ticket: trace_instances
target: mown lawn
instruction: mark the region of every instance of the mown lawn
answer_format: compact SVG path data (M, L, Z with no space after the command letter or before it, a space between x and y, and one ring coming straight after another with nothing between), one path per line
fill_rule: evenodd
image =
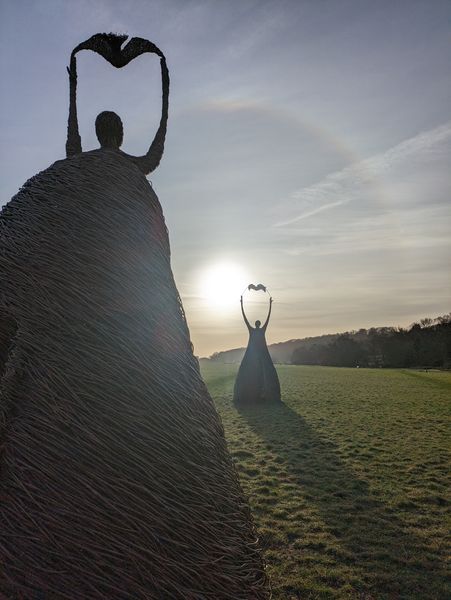
M236 366L206 364L202 372L222 418L229 446L250 503L263 548L275 600L304 598L421 599L451 598L451 589L446 583L447 534L450 526L449 513L450 472L449 468L451 373L289 366L278 367L284 403L280 406L238 412L231 402Z

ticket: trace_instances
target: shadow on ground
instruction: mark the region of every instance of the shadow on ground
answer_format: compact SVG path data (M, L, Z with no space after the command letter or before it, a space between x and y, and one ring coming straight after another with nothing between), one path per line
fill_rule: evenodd
M446 597L444 573L438 560L429 546L430 541L419 535L402 520L399 510L385 504L376 498L366 482L358 478L339 456L338 449L334 444L317 433L300 415L285 404L256 409L241 409L240 414L268 448L284 463L292 481L298 486L303 496L319 515L330 535L334 536L341 548L345 548L348 556L348 562L361 573L367 589L371 594L365 598L406 598L437 599Z

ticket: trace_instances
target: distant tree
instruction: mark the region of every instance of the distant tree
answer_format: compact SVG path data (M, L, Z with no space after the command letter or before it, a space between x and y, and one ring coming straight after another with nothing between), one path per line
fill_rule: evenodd
M422 328L431 327L429 326L433 325L433 319L429 318L424 318L420 320L420 324Z
M416 367L451 367L451 313L431 319L425 318L412 324L409 328L395 327L380 327L348 332L331 336L323 336L298 341L298 347L292 352L292 364L303 364L341 366L361 366L403 368Z
M327 349L330 357L328 363L337 366L354 367L358 364L366 364L367 360L366 353L362 345L355 341L351 335L352 334L343 334L330 344Z

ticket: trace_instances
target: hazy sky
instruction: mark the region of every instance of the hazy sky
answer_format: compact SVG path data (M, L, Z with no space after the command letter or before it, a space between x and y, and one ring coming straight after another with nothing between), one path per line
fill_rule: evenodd
M207 274L221 276L220 264L241 268L245 282L267 283L275 300L269 342L376 325L406 325L419 318L444 314L451 309L451 5L450 1L297 0L127 0L1 0L1 205L30 177L64 155L68 101L67 63L73 46L97 32L122 32L151 39L165 52L171 76L170 115L165 154L161 166L150 178L163 206L170 233L173 271L183 300L197 355L244 345L248 338L239 313L239 289L229 286L237 301L224 308L206 284ZM78 54L80 128L84 150L96 147L93 121L100 110L116 110L125 122L124 151L144 154L159 121L161 87L157 57L147 54L119 71L91 52Z

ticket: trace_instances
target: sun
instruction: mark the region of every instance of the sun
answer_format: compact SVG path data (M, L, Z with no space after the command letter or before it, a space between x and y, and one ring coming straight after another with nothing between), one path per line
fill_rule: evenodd
M222 262L210 266L202 272L200 279L200 290L201 296L211 307L221 309L228 309L238 306L240 296L248 283L248 278L244 269L240 266L234 263L228 262Z

